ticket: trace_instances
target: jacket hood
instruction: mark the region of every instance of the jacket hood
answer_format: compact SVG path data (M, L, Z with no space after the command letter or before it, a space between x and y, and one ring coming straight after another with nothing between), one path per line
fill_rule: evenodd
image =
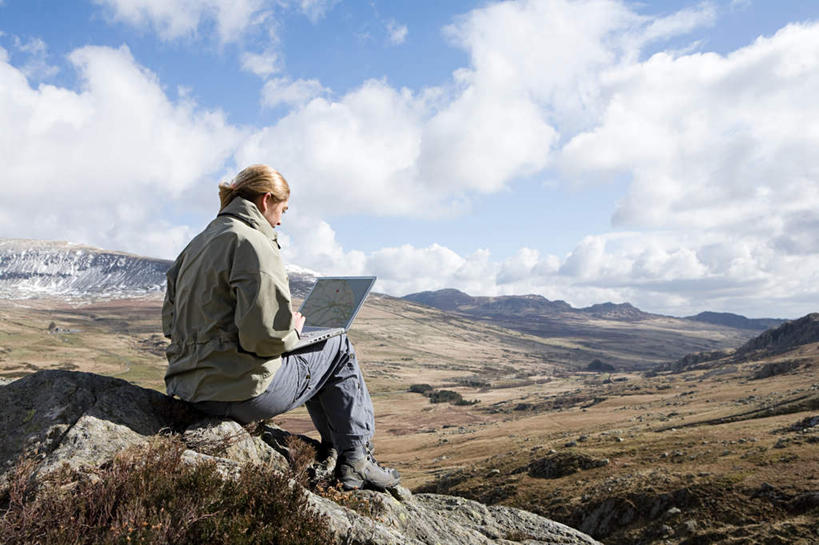
M274 241L277 241L277 233L263 215L254 203L242 197L236 197L224 208L219 212L218 216L229 216L234 217L247 224L251 227L261 232L266 236Z

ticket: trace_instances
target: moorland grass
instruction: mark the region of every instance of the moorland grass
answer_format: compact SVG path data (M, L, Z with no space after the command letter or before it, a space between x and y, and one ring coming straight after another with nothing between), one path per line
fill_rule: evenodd
M330 542L330 534L326 521L310 509L302 488L293 485L292 476L280 473L270 467L243 465L236 478L224 477L213 462L185 463L182 455L186 447L178 438L156 437L148 447L136 447L122 452L111 462L97 469L77 470L66 466L45 476L34 477L35 464L31 459L17 464L7 489L0 494L0 542L8 545L39 544L180 544L272 544L303 545Z

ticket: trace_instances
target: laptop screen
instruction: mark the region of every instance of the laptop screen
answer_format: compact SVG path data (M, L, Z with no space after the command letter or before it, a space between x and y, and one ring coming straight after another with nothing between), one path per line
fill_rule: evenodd
M318 278L311 291L303 303L300 311L306 318L305 327L348 328L352 322L375 281L376 277L328 277L326 278Z

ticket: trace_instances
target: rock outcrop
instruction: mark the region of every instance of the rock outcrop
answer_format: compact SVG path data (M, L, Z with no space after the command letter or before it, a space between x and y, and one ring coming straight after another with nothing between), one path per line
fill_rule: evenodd
M74 468L97 467L111 460L117 452L129 447L148 443L157 434L176 434L185 442L184 460L193 464L204 460L215 461L225 478L232 478L243 464L265 464L286 473L290 467L284 446L286 431L275 429L258 436L232 421L204 417L186 404L155 391L141 388L122 380L93 374L65 371L41 371L0 387L0 404L4 409L0 419L0 491L4 487L15 464L23 457L37 461L37 474L43 475L67 463ZM599 543L576 530L528 512L504 506L488 506L462 498L432 494L412 494L400 487L387 493L360 491L350 493L354 499L369 505L367 516L304 488L309 504L327 519L337 544L510 544L523 542L529 544L591 545Z
M819 342L819 313L812 313L798 319L786 322L778 327L770 329L749 341L737 349L735 356L736 361L747 360L754 357L763 357L783 353L802 345Z

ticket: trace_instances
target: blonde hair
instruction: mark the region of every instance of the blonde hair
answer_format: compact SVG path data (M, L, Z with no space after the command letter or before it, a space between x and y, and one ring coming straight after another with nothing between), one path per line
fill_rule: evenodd
M258 164L247 167L239 172L230 183L223 183L219 185L219 196L221 204L220 210L225 208L234 198L241 197L253 201L262 194L271 193L275 202L288 201L290 194L290 189L288 183L279 172L266 165Z

